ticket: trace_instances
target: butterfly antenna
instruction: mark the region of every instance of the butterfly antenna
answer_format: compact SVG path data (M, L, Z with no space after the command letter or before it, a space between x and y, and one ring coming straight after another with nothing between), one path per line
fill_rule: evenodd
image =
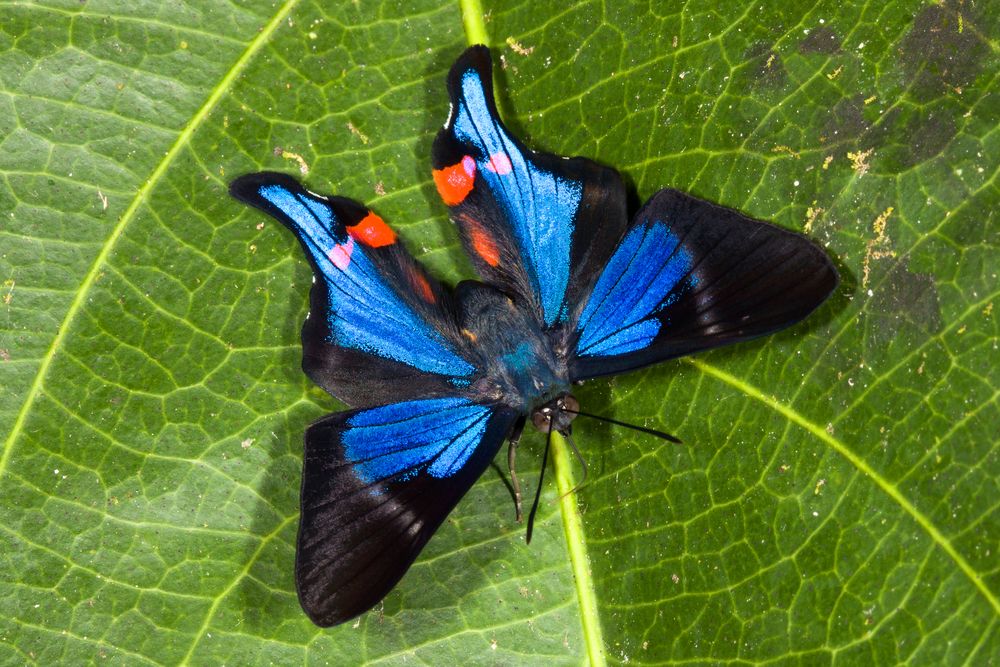
M563 407L563 411L624 427L648 434L673 443L682 444L680 439L666 432L620 421L607 417L570 409Z
M551 413L548 417L549 427L543 457L541 470L534 500L528 517L526 539L526 544L530 544L533 530L533 523L537 508L539 503L544 475L547 464L547 460L551 443L552 431L551 427L552 423Z

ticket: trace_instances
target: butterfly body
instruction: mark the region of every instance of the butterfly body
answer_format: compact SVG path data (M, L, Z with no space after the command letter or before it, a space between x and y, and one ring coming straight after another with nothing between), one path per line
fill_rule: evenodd
M528 419L541 431L567 431L579 407L569 388L588 379L624 372L687 354L768 334L798 322L821 303L837 285L837 274L826 254L804 237L674 190L660 190L629 220L623 181L616 171L583 158L565 158L529 150L502 125L493 100L489 50L472 46L457 60L448 77L452 113L433 144L432 177L482 281L464 281L452 290L429 275L380 216L355 201L312 193L289 176L265 171L240 177L230 185L231 195L277 218L297 237L316 276L310 294L310 314L302 328L303 370L317 384L352 408L315 421L306 431L295 579L303 610L320 626L339 624L370 609L398 582L435 530L509 439L516 440Z
M476 359L476 367L481 370L478 379L471 382L470 389L481 399L500 402L525 415L569 388L567 359L553 344L552 332L544 330L532 316L512 298L492 286L474 281L464 281L456 289L461 330L467 341L468 354Z

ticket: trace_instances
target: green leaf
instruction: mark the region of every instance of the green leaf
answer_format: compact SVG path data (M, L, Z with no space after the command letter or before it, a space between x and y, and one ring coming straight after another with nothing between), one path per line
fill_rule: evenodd
M0 439L0 663L252 664L578 664L583 663L986 664L1000 654L998 317L1000 98L995 2L742 4L438 2L131 3L7 2L0 11ZM535 539L527 547L500 473L488 470L382 606L348 626L317 630L297 608L292 575L302 431L310 420L340 407L300 374L298 334L311 275L292 237L278 225L226 197L227 180L250 170L308 171L309 187L357 198L375 207L437 274L452 281L472 274L429 178L430 141L448 113L443 77L472 35L487 35L498 57L497 84L508 123L536 148L594 158L623 170L643 200L663 186L674 186L808 234L828 248L844 278L834 298L804 323L776 336L579 388L578 397L592 410L679 434L683 447L580 420L575 436L590 469L584 485L576 462L560 451L557 484L546 484ZM529 484L537 476L542 439L523 441L519 463Z

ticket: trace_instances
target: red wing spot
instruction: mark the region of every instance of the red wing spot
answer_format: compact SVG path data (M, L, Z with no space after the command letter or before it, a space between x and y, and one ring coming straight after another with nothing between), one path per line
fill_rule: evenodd
M499 175L505 175L511 173L512 169L512 164L507 154L503 153L496 153L490 156L490 160L486 168Z
M492 236L476 221L468 215L462 215L457 218L464 226L465 230L469 237L473 249L488 265L496 267L499 263L500 255L498 247Z
M475 162L471 156L465 156L459 163L437 170L433 170L433 178L439 193L446 205L455 206L461 203L466 198L473 188L476 167Z
M477 229L472 230L472 236L473 246L478 255L491 266L497 266L499 262L499 254L498 249L493 239L483 229Z
M396 234L380 217L370 211L367 216L355 225L346 227L346 230L350 236L367 246L376 248L393 244L396 240Z
M412 269L411 274L412 282L414 287L420 296L427 302L432 304L437 302L427 278L417 269Z

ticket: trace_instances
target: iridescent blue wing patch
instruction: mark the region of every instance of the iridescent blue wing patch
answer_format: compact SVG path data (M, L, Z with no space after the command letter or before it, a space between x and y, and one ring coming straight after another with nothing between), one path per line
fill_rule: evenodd
M264 172L243 176L232 183L231 192L235 197L269 213L291 230L299 240L314 270L311 309L302 331L304 370L316 383L348 404L361 406L416 396L429 396L447 393L467 384L475 369L463 355L464 340L455 327L450 294L405 250L390 227L365 206L344 198L326 197L307 191L296 180L282 174Z
M837 284L837 273L825 253L805 237L674 190L661 190L642 209L596 281L589 296L579 305L573 318L575 344L569 367L574 381L623 372L668 359L772 333L800 320L824 301Z
M658 334L663 325L656 314L697 285L697 277L692 275L693 259L690 250L682 246L678 237L662 220L647 219L634 226L628 233L601 274L579 319L577 327L579 334L576 350L578 356L605 357L626 354L647 347Z
M373 607L401 578L429 538L494 457L518 415L507 408L477 404L461 397L410 401L331 415L312 425L307 432L301 503L301 516L296 555L296 583L303 608L314 622L324 627L345 621Z
M439 479L451 477L464 466L484 435L491 409L457 396L392 404L359 412L347 420L348 427L342 438L346 458L354 463L357 475L364 481L372 484L396 478L406 479L422 472Z
M436 138L433 151L434 181L462 234L464 244L481 277L505 290L536 311L539 322L550 328L566 322L571 305L579 300L623 233L626 219L624 186L617 172L582 158L568 159L527 149L501 123L494 100L489 50L484 47L471 47L453 65L448 82L452 106L449 120Z

